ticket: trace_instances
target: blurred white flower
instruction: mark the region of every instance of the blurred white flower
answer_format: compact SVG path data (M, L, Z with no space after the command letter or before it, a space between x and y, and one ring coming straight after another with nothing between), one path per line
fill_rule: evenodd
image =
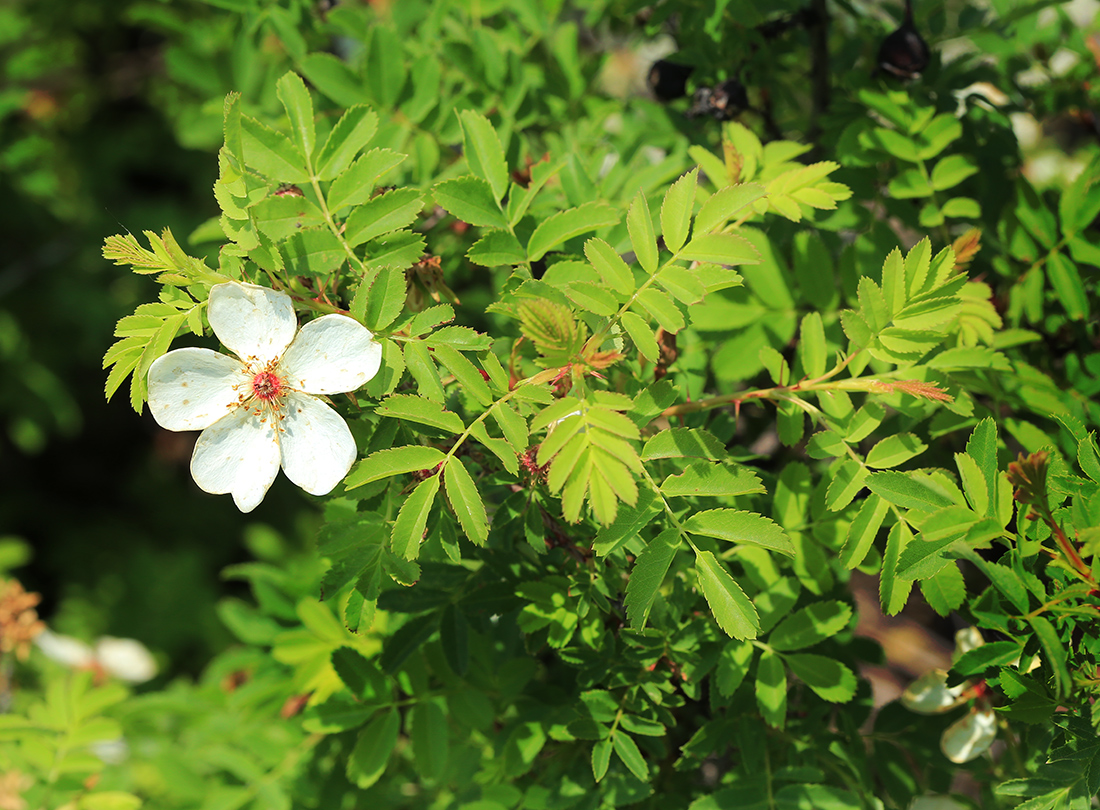
M286 294L256 285L231 282L212 287L207 315L214 333L237 358L204 348L185 348L169 352L152 363L149 373L149 406L159 425L171 431L202 430L192 455L191 472L200 489L215 494L231 493L240 511L249 512L261 502L281 467L292 482L311 494L325 495L345 477L356 456L356 444L343 418L316 396L354 391L375 376L381 365L382 348L367 329L350 317L331 313L308 323L295 335L297 324L291 300Z
M35 643L48 658L75 669L86 669L100 672L131 683L141 683L149 680L157 674L157 666L151 654L146 647L136 640L105 636L98 640L94 648L74 638L54 633L48 629L43 631L35 638Z
M987 696L988 689L983 681L967 681L951 687L947 686L947 671L937 668L927 673L909 685L901 697L901 703L914 712L927 715L943 713L971 700L973 704L969 712L946 729L941 736L940 749L948 759L959 764L975 759L991 747L996 737L997 719ZM979 631L972 627L957 631L954 660L985 643Z

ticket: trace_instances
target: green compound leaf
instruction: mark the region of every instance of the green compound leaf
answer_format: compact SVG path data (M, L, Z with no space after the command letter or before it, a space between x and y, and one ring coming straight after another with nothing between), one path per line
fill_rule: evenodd
M660 350L653 332L647 323L642 317L635 313L628 311L621 316L621 323L640 354L651 363L656 363L660 358Z
M761 546L793 557L795 553L794 545L783 529L773 521L757 513L724 508L705 511L694 514L684 524L685 530L692 533L736 543L747 543Z
M612 742L615 752L620 759L635 776L641 781L648 782L649 778L649 769L636 743L632 737L620 728L613 733Z
M471 541L478 545L483 545L488 537L488 520L483 502L472 477L461 459L453 458L446 463L443 474L447 497L458 518L464 532Z
M356 156L370 141L375 135L378 125L378 115L365 105L355 105L345 111L329 135L316 159L316 169L319 180L324 181L332 180L342 174L352 163Z
M602 281L617 292L627 296L633 293L635 288L633 274L627 264L611 246L602 239L593 238L586 241L584 251L586 256L599 275Z
M508 187L508 174L504 151L497 133L488 119L479 113L472 110L464 110L459 114L464 136L464 153L471 172L488 182L497 203L502 199Z
M277 95L288 115L294 140L303 155L307 158L312 158L316 140L313 107L309 92L300 76L289 71L278 80L276 88Z
M604 203L592 201L572 209L559 212L540 223L532 234L527 246L527 259L532 262L540 259L548 252L569 239L602 227L618 224L620 216L615 209Z
M664 241L667 248L674 253L680 249L686 240L690 225L698 173L696 168L676 181L667 191L662 204L660 216Z
M444 410L441 404L412 394L395 394L387 398L376 410L377 414L419 423L454 433L462 433L465 429L462 419L455 413Z
M349 490L388 477L423 470L430 470L444 460L445 456L441 451L433 447L417 445L381 449L359 462L345 480L345 489Z
M356 208L345 223L345 239L353 247L405 227L415 221L423 206L419 190L404 188L385 193Z
M782 729L785 725L787 698L787 685L785 669L782 661L777 654L767 650L761 656L758 663L755 687L755 693L757 704L765 721L774 728Z
M772 631L768 638L768 645L776 651L783 652L804 649L836 634L848 626L853 612L848 604L837 601L825 601L811 604L784 618Z
M328 206L334 213L345 207L362 205L370 200L373 194L378 180L384 175L405 160L406 156L389 149L377 148L366 152L333 180L326 195Z
M752 603L722 564L708 551L696 551L696 570L699 585L720 627L731 637L741 640L757 637L760 627L760 619Z
M848 667L836 660L815 654L799 653L784 656L784 660L794 674L824 700L834 703L847 703L854 697L857 685L856 677Z
M399 512L391 533L391 547L395 555L413 561L418 555L428 517L440 485L440 476L433 475L420 483L406 499Z
M310 178L303 155L287 136L268 127L248 115L241 115L242 145L246 164L255 169L261 174L273 181L291 183L308 183Z
M395 707L379 714L367 725L360 730L356 743L348 759L346 770L348 779L362 789L369 788L379 780L385 771L389 758L396 746L400 729L400 715Z
M644 627L658 590L681 543L679 532L674 528L663 532L650 542L637 558L627 586L625 601L629 623L633 629L641 631Z
M436 202L457 218L474 226L506 229L508 225L506 218L498 203L488 182L478 177L468 176L445 181L435 186L433 192Z
M651 275L657 270L658 262L658 248L647 201L643 192L639 191L635 196L630 206L627 217L628 232L634 253L645 272Z

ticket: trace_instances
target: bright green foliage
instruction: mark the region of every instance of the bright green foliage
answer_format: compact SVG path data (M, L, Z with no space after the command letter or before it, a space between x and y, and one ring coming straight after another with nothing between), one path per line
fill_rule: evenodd
M922 31L974 44L908 83L869 73L885 13L847 4L811 4L829 26L746 0L704 4L520 3L267 3L221 0L207 7L137 4L129 12L170 32L162 106L187 145L208 148L216 212L182 249L170 233L109 237L102 254L161 287L120 322L106 358L108 398L130 377L132 407L142 410L148 366L180 337L210 342L204 310L211 285L239 279L288 292L301 320L339 311L365 324L384 349L381 373L353 395L331 400L355 436L359 457L343 484L281 529L312 542L228 569L254 597L224 599L217 614L242 645L221 655L196 685L178 681L138 697L42 666L1 730L0 768L35 775L32 801L43 807L350 807L559 810L608 808L902 808L951 789L960 766L983 790L974 807L1086 807L1096 792L1097 604L1100 538L1100 357L1095 340L1100 160L1090 145L1062 187L1024 172L1007 112L1060 105L1089 110L1087 32L1038 16L1039 6L916 12ZM876 707L862 668L883 663L880 648L859 631L853 572L873 579L882 612L894 616L919 596L941 617L981 628L989 642L957 658L949 682L972 685L951 716L920 718L896 704ZM693 89L731 77L730 52L753 105L733 122L682 119L686 103L609 96L619 46L661 33L672 18ZM939 751L940 736L973 708L993 707L1007 749L957 767ZM1016 76L1014 42L1036 60L1062 46L1081 57L1044 92ZM107 767L86 746L124 733L132 760ZM982 85L1012 91L1009 103L974 99Z

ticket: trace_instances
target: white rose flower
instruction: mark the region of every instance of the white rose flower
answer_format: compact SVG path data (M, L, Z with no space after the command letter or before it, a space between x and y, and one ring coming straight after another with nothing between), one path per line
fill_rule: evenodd
M99 638L94 648L74 638L54 633L48 629L41 632L34 641L46 657L74 669L88 669L106 674L133 683L141 683L151 679L157 674L157 667L153 657L146 647L136 640L106 636Z
M332 314L310 321L299 332L292 304L288 295L258 285L230 282L212 287L207 314L214 333L237 358L207 349L187 348L172 351L153 362L148 375L150 411L161 426L172 431L202 430L192 454L191 472L200 489L213 494L232 493L237 508L247 513L260 504L281 467L292 482L313 495L326 495L346 476L358 452L346 422L317 396L354 391L375 376L381 365L382 347L365 327L347 316Z

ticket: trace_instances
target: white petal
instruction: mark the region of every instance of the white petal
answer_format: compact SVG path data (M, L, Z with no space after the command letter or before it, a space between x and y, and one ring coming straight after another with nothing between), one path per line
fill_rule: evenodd
M48 629L42 631L35 637L34 642L48 658L73 668L90 667L94 662L94 653L88 645L74 638L54 633Z
M333 394L356 390L376 375L380 368L382 356L382 345L374 341L371 332L352 318L336 314L330 314L310 322L303 327L283 356L281 370L291 387L311 394Z
M157 666L149 650L136 640L126 638L102 637L97 642L95 652L97 660L106 671L117 678L134 683L144 682L154 677L157 671Z
M326 495L346 476L356 456L356 445L351 433L343 419L330 407L312 396L290 392L286 415L281 424L282 467L289 479L307 492L316 495Z
M212 286L209 300L208 317L211 327L222 343L243 360L256 359L263 364L280 356L293 339L297 324L292 303L287 294L256 285L231 282Z
M995 740L997 728L996 715L991 709L981 710L975 709L948 727L941 737L941 749L947 758L953 762L961 764L976 758L989 749Z
M242 406L203 431L196 443L191 462L191 473L198 486L205 491L214 494L232 493L235 502L241 512L250 512L260 503L278 473L280 454L278 437L270 416L262 417Z
M202 348L185 348L169 352L152 363L148 377L150 411L159 425L171 431L202 430L225 416L239 401L238 392L234 387L248 382L242 362L230 356Z

